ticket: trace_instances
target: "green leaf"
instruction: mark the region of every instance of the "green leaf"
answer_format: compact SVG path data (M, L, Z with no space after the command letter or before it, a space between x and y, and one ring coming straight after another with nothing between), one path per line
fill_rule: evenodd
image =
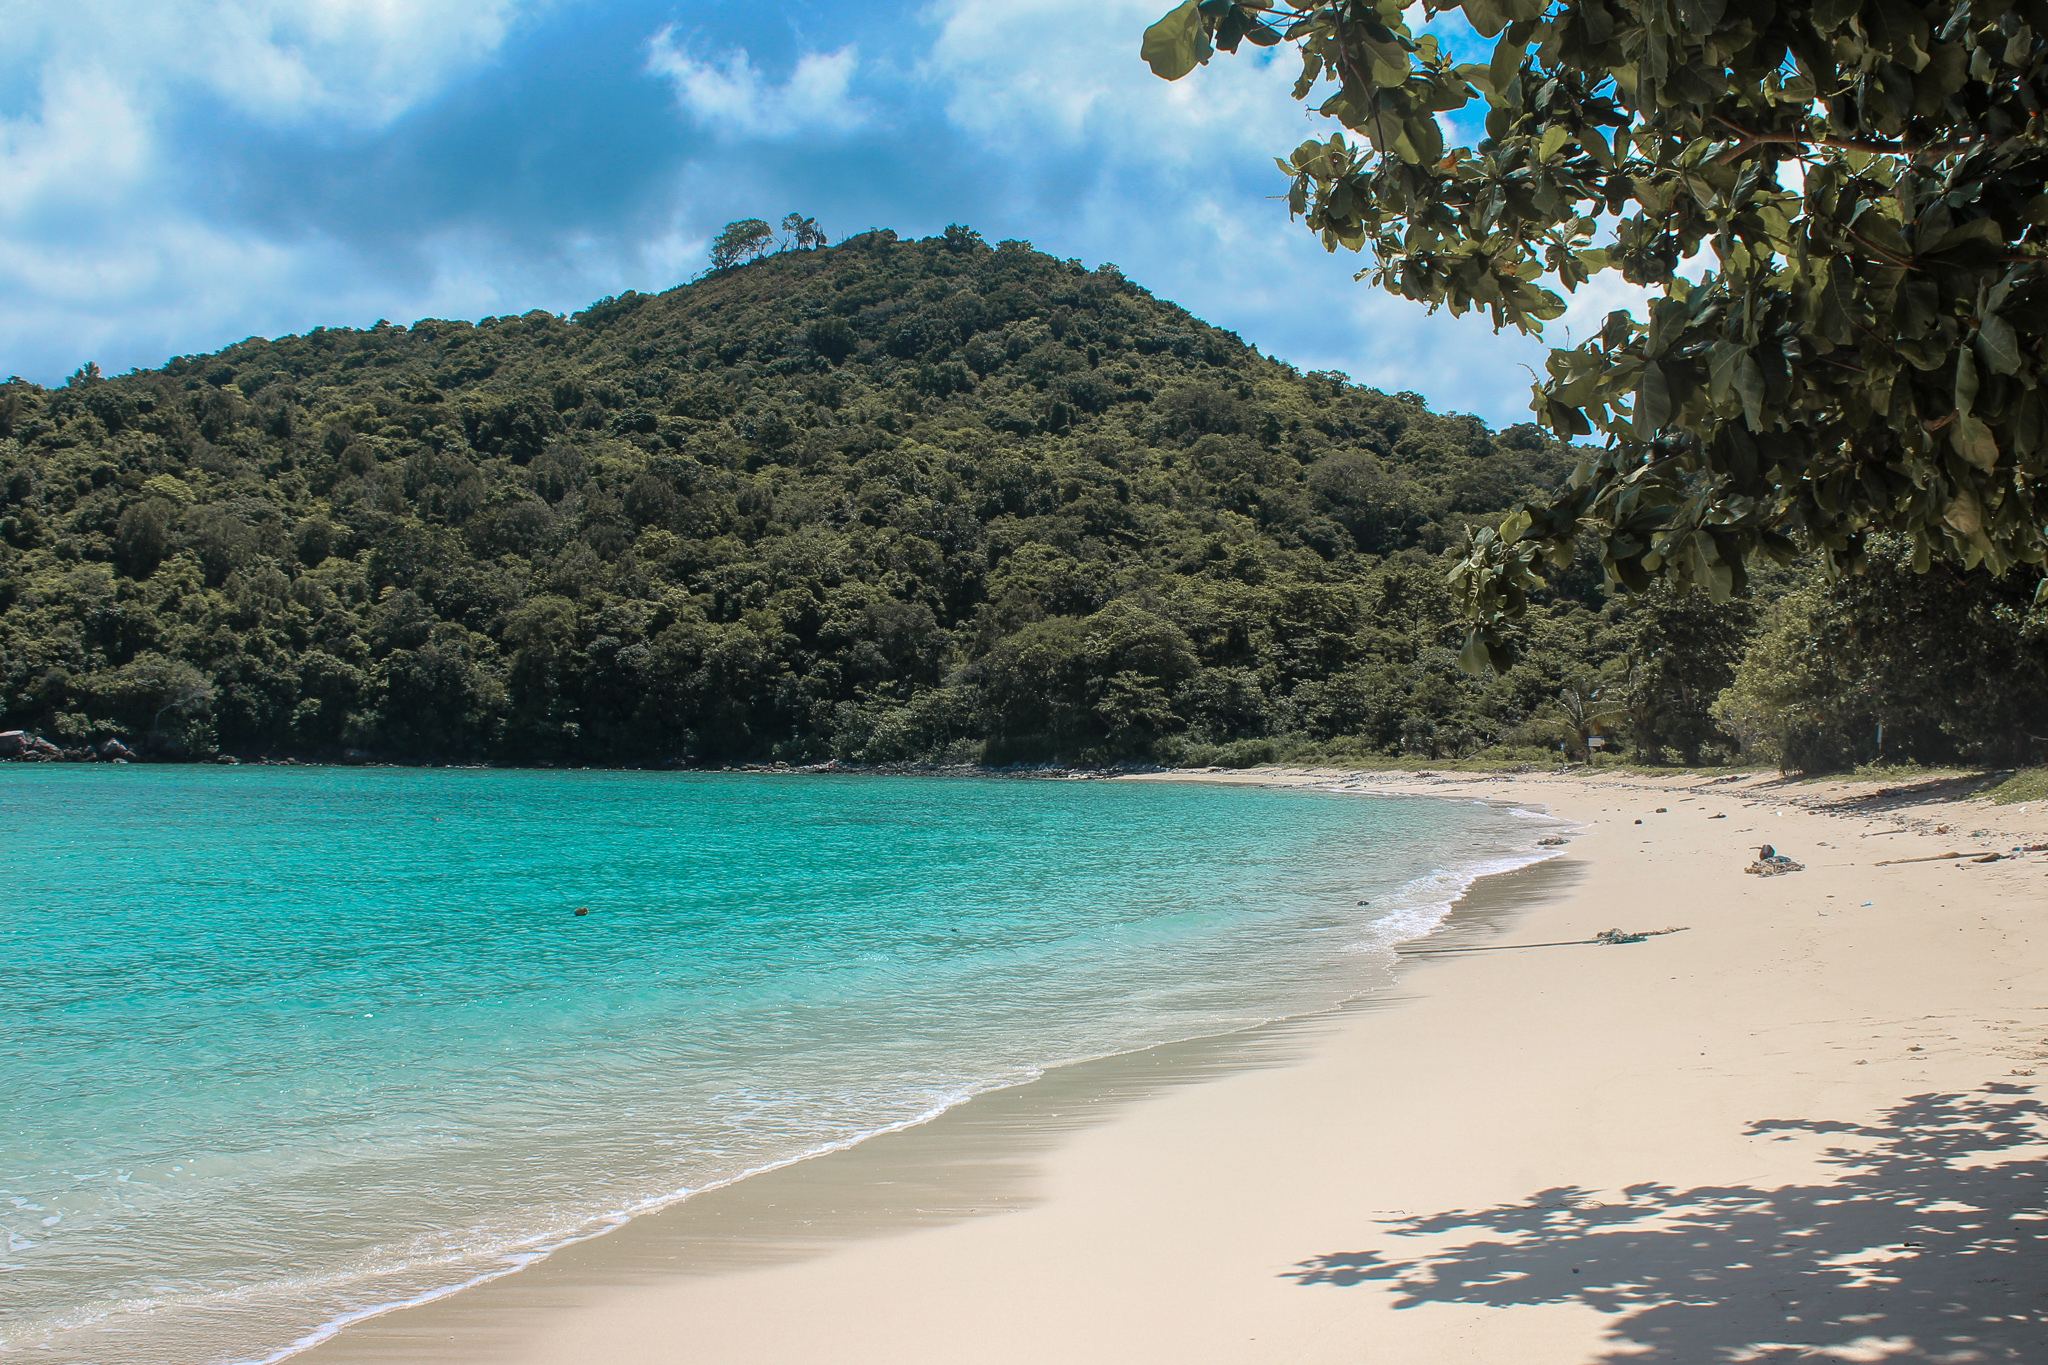
M2013 374L2019 370L2021 361L2018 339L2012 324L1996 315L1983 319L1976 342L1977 355L1994 374Z
M1708 392L1710 400L1718 406L1733 393L1736 368L1746 351L1738 342L1724 340L1715 342L1708 352Z
M1876 0L1864 9L1862 19L1874 45L1910 71L1921 70L1928 62L1929 26L1921 11L1904 0Z
M1492 38L1508 25L1509 17L1497 0L1464 0L1462 7L1468 20L1481 36Z
M1671 399L1667 377L1662 366L1654 361L1645 365L1633 412L1639 437L1645 438L1669 424L1672 412Z
M1224 52L1234 54L1253 23L1240 8L1227 6L1213 38L1215 47Z
M1998 223L1988 218L1979 218L1945 232L1930 245L1920 249L1920 255L1938 255L1969 247L2004 249L2004 236Z
M1972 351L1967 348L1959 348L1956 357L1956 371L1954 381L1954 398L1958 413L1966 417L1971 412L1980 387L1980 382Z
M1959 485L1954 490L1950 501L1943 513L1943 521L1963 536L1972 537L1980 533L1983 526L1983 509L1981 501L1972 489Z
M1490 662L1489 654L1481 628L1475 627L1469 631L1463 648L1459 654L1457 662L1460 669L1467 674L1479 675Z
M1505 102L1507 91L1519 74L1526 50L1523 43L1515 41L1512 34L1501 36L1494 50L1488 69L1491 90Z
M1202 17L1199 0L1188 0L1145 30L1141 55L1157 76L1167 80L1178 80L1209 59L1213 51Z
M1987 424L1975 416L1963 415L1952 426L1951 444L1957 454L1973 466L1989 473L1995 468L2000 453L1994 436Z
M1603 169L1612 170L1616 161L1607 143L1597 128L1587 123L1578 130L1577 139L1579 143Z
M1766 395L1766 385L1761 369L1751 354L1746 350L1736 364L1735 382L1736 391L1743 405L1745 421L1752 432L1762 432L1764 428L1763 408Z
M1397 42L1365 36L1358 45L1367 53L1370 77L1377 86L1390 88L1401 86L1407 81L1411 67L1408 52Z

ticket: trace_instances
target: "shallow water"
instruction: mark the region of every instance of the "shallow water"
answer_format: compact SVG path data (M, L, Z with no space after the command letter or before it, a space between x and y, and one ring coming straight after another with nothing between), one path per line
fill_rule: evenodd
M1054 1065L1323 1007L1384 981L1387 944L1425 931L1474 874L1528 859L1541 825L1481 804L1270 789L984 779L329 769L65 768L0 770L13 858L0 894L0 947L8 967L0 1061L0 1348L49 1347L38 1358L178 1364L270 1358L344 1316L488 1275L645 1207L889 1127Z

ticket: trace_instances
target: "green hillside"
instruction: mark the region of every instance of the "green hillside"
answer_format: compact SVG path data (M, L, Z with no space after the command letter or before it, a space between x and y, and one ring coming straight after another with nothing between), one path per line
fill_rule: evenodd
M1268 358L1122 278L959 230L920 242L874 231L829 249L779 253L655 296L609 298L580 313L309 332L107 379L85 369L63 388L0 387L0 703L6 723L71 747L115 737L156 756L365 754L395 760L639 764L769 759L1246 759L1309 743L1344 756L1528 751L1574 734L1574 688L1635 700L1604 726L1653 756L1698 758L1721 742L1707 714L1756 620L1750 607L1604 599L1594 570L1560 583L1524 624L1524 662L1505 676L1463 676L1443 574L1463 530L1568 477L1572 458L1532 426L1505 431Z

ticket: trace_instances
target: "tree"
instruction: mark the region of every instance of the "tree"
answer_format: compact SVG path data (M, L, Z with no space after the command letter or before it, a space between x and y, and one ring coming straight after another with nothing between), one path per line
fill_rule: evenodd
M1916 572L1939 560L1998 574L2048 553L2038 481L2048 475L2048 400L2039 349L2048 318L2048 133L2038 115L2048 77L2048 3L2038 0L1686 0L1670 5L1591 0L1423 0L1432 33L1411 29L1409 0L1318 0L1283 9L1259 0L1188 0L1146 31L1142 54L1159 76L1178 80L1218 50L1292 42L1303 63L1294 94L1344 130L1302 143L1279 163L1291 180L1290 207L1330 248L1373 251L1372 282L1406 299L1535 333L1565 310L1560 295L1609 270L1654 293L1643 318L1618 310L1583 345L1552 350L1532 407L1559 438L1602 437L1559 496L1521 509L1474 539L1452 582L1473 625L1461 660L1469 670L1512 662L1503 625L1590 532L1608 578L1638 592L1655 580L1705 586L1718 602L1740 591L1755 554L1786 562L1806 543L1833 573L1860 567L1872 531L1908 536ZM1447 147L1438 118L1485 99L1484 134L1473 146ZM1491 39L1490 61L1460 65L1451 49Z
M1865 573L1830 584L1812 584L1775 604L1764 637L1746 653L1714 707L1715 717L1751 751L1791 769L1813 770L1889 758L2000 763L2037 762L2048 748L2041 717L2048 714L2048 618L2028 608L2040 571L2021 568L1996 585L1972 585L1946 564L1919 578L1912 573L1912 545L1902 537L1874 537Z
M1715 700L1733 681L1735 670L1757 628L1756 609L1748 600L1714 606L1703 591L1672 592L1659 586L1635 600L1633 644L1628 654L1632 740L1644 753L1675 748L1689 766L1700 761L1702 749L1718 739L1718 728L1709 710Z
M960 224L949 224L943 234L943 240L948 250L958 253L970 253L985 248L985 242L981 234L975 230Z
M1578 673L1567 679L1557 695L1558 706L1577 752L1590 757L1590 740L1607 722L1622 713L1611 701L1606 690L1590 674Z
M766 253L773 240L772 228L762 219L745 219L728 223L714 240L709 253L713 269L725 269L744 261L758 258Z
M795 249L806 250L821 248L827 244L827 237L814 218L805 217L792 211L781 221L781 228L789 237L789 242Z

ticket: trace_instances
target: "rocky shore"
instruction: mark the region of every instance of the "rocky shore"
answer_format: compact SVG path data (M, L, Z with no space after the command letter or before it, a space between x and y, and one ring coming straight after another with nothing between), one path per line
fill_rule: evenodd
M0 731L0 760L27 762L100 762L127 763L137 760L137 755L119 740L110 738L97 744L66 748L20 730Z

